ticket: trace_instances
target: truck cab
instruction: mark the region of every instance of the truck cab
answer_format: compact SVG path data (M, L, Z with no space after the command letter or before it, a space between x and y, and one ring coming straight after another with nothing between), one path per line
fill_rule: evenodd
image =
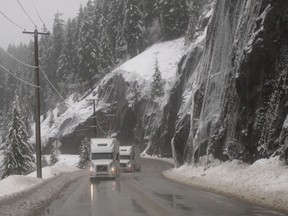
M119 155L119 141L115 138L92 138L90 141L91 152L90 155L91 164L90 171L90 179L95 178L108 177L115 178L120 174Z
M140 149L134 146L120 146L120 167L121 171L127 172L140 171L141 167L140 160Z

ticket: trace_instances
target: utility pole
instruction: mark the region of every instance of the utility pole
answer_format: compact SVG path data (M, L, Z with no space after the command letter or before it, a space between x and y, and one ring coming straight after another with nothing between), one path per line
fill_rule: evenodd
M97 124L96 119L96 102L94 102L98 99L87 99L87 101L93 101L93 114L94 118L93 116L94 122L94 133L95 139L97 137L97 133L96 124Z
M35 63L34 82L36 87L35 88L35 132L36 144L35 142L36 150L36 160L37 174L37 178L42 178L41 154L41 135L40 114L40 93L39 72L39 66L38 45L38 35L50 35L50 33L48 32L38 32L37 28L35 28L34 32L31 32L23 31L24 34L34 34L34 57Z

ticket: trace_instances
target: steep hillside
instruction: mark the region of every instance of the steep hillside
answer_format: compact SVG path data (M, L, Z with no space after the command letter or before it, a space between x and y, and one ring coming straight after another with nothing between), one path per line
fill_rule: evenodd
M288 65L287 52L288 14L286 10L288 2L284 0L275 1L269 0L243 1L218 0L208 6L203 6L199 22L201 24L191 43L185 47L183 38L156 44L134 58L117 68L98 83L94 91L76 101L71 97L71 102L67 111L57 117L55 123L50 129L43 124L47 144L50 136L61 137L63 143L62 152L77 152L80 141L83 136L93 137L95 132L92 126L96 125L97 136L103 137L108 136L113 132L120 140L122 144L134 143L139 145L149 154L157 154L164 157L173 155L176 162L180 165L186 162L196 162L203 156L208 155L221 160L240 159L246 162L252 162L260 158L278 155L287 160L288 154L287 133L288 121L287 114L288 110L287 101L287 71ZM164 79L164 95L160 97L151 97L151 78L155 71L156 59L158 60L160 70ZM96 99L96 118L93 118L93 109L92 102L87 100Z
M80 96L74 94L69 97L65 104L59 104L53 111L53 119L50 111L42 123L42 141L44 146L44 153L48 153L51 147L51 143L56 139L60 139L63 145L60 147L61 153L79 153L79 146L82 140L86 135L88 138L95 136L95 124L97 137L106 137L112 134L117 135L123 144L132 143L138 143L144 148L143 142L144 136L149 137L153 130L151 126L156 120L156 112L160 112L163 106L167 101L171 89L175 82L178 63L186 51L183 38L155 44L139 55L131 59L114 70L97 83L93 92ZM163 97L151 100L151 85L155 69L156 59L163 78L164 86L164 93ZM96 119L94 118L93 105L93 98L95 102ZM32 136L30 141L34 142L34 136Z

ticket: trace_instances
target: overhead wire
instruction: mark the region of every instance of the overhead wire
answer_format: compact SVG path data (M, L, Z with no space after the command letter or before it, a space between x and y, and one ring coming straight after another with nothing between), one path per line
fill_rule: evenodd
M6 51L4 50L5 53L10 57L19 63L26 66L30 68L34 68L32 69L38 68L38 67L31 65L28 64L18 59Z
M16 23L7 16L0 10L0 14L8 20L8 21L22 30L26 29Z
M0 63L0 67L11 75L18 80L32 87L36 88L40 88L40 86L37 86L31 83L29 83L29 82L22 79L18 77L13 73L6 68L2 65Z
M63 97L52 83L49 79L46 74L43 70L40 70L43 74L45 78L48 82L50 85L55 91L63 101L66 104L64 97ZM28 67L33 68L33 69L38 68L38 67L27 64L24 62L23 62L7 52L8 51L4 51L7 55L15 60L20 63ZM2 68L12 75L13 75L15 74L11 74L11 72L3 66L2 67ZM36 87L34 84L33 87Z
M22 5L19 0L17 0L18 4L19 4L23 11L31 22L33 23L35 27L37 26L30 16L29 15L25 9Z
M49 79L44 71L40 69L40 70L43 74L46 80L47 80L50 85L62 100L65 105L66 103L64 97L63 97L52 83Z
M32 4L38 16L38 17L42 23L44 28L46 28L46 26L38 11L33 1L34 0L30 0L30 1Z
M99 123L97 116L94 117L96 117L96 121L99 128L104 135L109 135L109 133L110 129L109 128L108 132L105 132L104 130Z

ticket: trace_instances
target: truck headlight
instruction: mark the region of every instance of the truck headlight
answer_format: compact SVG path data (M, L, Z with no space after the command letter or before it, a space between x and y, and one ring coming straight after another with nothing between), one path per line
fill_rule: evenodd
M93 167L90 167L90 173L93 174L94 172L94 171Z
M115 167L111 167L111 173L115 173L116 172L116 168Z

